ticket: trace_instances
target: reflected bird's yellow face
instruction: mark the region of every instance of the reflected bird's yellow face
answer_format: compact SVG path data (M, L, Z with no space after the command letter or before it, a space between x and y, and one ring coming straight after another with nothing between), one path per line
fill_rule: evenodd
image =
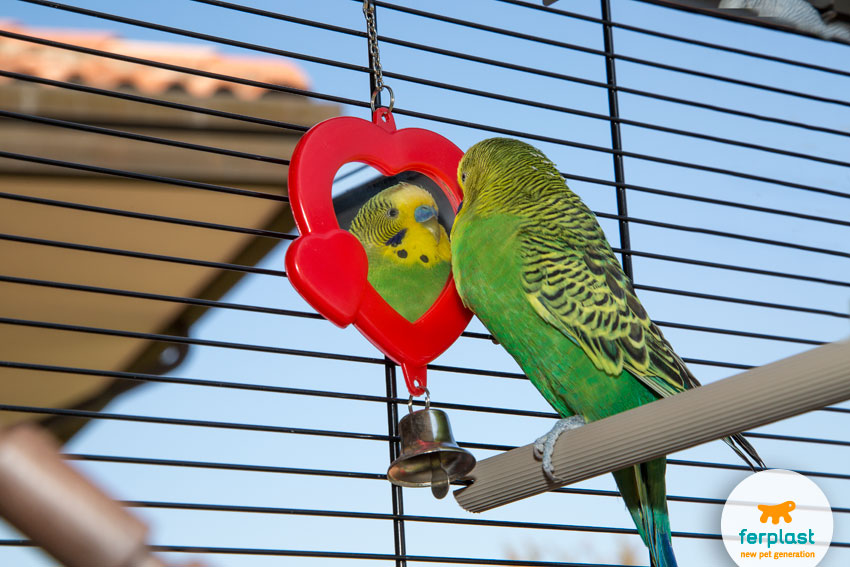
M398 265L431 267L450 261L451 255L448 235L438 219L438 208L433 196L427 191L415 185L403 182L380 192L363 206L354 218L350 230L364 246L369 256L378 255Z

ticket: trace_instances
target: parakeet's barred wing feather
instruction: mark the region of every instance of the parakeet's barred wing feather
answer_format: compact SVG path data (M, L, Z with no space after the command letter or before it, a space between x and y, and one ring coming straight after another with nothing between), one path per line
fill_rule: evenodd
M610 375L617 376L625 369L662 398L700 385L640 304L630 280L623 271L596 220L586 208L587 215L568 214L567 209L552 202L543 202L534 221L525 222L518 235L522 245L522 283L527 299L542 318L580 346L596 367ZM750 457L763 466L755 450L741 435L736 435L726 441L751 467ZM568 207L585 206L569 199Z
M618 375L626 368L660 396L668 396L698 384L656 326L650 320L635 294L630 281L624 273L595 220L563 216L550 222L527 223L520 235L524 268L522 276L524 291L537 312L548 322L582 347L596 367L610 375Z

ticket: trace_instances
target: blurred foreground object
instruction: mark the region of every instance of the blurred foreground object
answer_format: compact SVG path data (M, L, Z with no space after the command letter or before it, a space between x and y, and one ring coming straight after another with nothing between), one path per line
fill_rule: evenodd
M764 20L777 26L793 28L801 32L829 40L837 40L850 43L850 3L846 0L655 0L658 4L681 8L685 10L692 9L718 16L726 14L752 20ZM543 0L543 5L548 7L558 0Z
M771 18L779 23L825 39L837 39L850 43L850 25L842 22L828 21L839 16L848 9L842 2L835 2L834 9L828 11L822 15L817 8L822 6L833 8L828 1L817 0L810 2L803 0L721 0L717 6L722 10L733 10L737 9L753 11L759 18Z
M149 552L145 540L148 529L143 523L106 495L61 458L58 445L49 435L33 425L22 425L0 432L0 515L67 567L164 567L163 563Z

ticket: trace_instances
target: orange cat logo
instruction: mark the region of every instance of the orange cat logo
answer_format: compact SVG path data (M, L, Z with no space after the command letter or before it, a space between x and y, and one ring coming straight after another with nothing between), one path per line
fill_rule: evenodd
M757 505L758 509L763 512L760 518L760 523L767 523L769 517L771 519L773 524L778 524L781 517L787 523L791 523L792 519L790 515L790 512L795 509L796 505L794 501L787 501L780 504L774 505Z

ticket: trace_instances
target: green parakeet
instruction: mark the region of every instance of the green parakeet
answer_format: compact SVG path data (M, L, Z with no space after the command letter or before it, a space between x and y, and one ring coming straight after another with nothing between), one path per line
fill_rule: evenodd
M442 292L451 270L449 237L438 219L438 208L433 196L425 189L409 183L400 183L378 193L362 206L352 221L349 231L364 245L368 260L368 280L378 293L400 314L412 322L424 314Z
M457 173L465 196L451 232L453 274L461 298L517 362L545 398L564 419L535 445L544 455L544 470L552 477L551 450L560 432L700 385L643 309L594 215L567 185L552 162L534 147L516 140L494 137L472 146L462 159ZM661 458L613 473L615 480L649 553L652 567L676 566L671 543L665 484L666 459ZM725 440L751 466L746 454L763 466L759 455L741 435L735 435Z

